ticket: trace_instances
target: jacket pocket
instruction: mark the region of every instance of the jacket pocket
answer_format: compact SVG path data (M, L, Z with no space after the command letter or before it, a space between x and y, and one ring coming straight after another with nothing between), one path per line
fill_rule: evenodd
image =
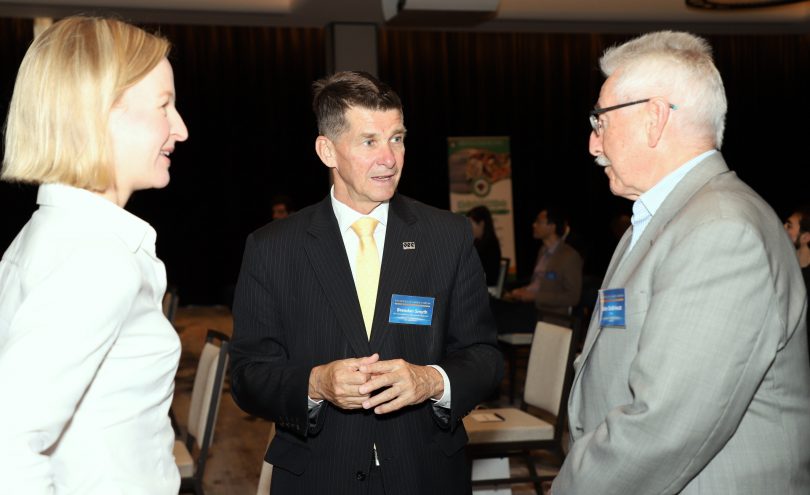
M311 458L311 452L308 446L287 438L282 433L277 432L266 452L265 460L275 466L288 471L296 475L301 475L304 471Z
M450 430L440 430L434 435L433 440L448 457L454 455L463 448L468 442L468 437L466 431L463 426L460 425L451 432Z

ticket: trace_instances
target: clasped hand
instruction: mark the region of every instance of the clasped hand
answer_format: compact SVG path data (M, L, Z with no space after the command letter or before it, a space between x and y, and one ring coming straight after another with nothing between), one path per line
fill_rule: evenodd
M440 398L444 391L442 376L435 368L411 364L401 359L380 361L377 353L371 356L341 360L315 367L310 374L309 397L314 400L324 399L343 409L374 409L375 414L383 414L395 411L409 405L418 404L432 397L436 399ZM377 390L381 391L374 396L370 395Z

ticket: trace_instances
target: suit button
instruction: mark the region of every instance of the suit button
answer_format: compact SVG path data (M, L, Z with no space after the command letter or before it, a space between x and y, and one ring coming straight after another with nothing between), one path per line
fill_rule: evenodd
M364 481L366 478L367 474L361 471L358 471L356 474L356 479L359 481Z

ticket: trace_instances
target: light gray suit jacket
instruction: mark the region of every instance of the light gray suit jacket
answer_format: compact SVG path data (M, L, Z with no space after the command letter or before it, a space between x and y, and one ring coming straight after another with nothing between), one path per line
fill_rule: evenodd
M572 448L554 484L553 495L664 494L810 494L810 374L805 313L808 299L794 252L780 222L770 207L729 169L718 152L705 159L684 177L663 203L632 250L625 254L631 238L628 230L614 254L602 288L626 288L626 327L601 327L598 307L592 319L582 356L575 363L576 375L568 405Z

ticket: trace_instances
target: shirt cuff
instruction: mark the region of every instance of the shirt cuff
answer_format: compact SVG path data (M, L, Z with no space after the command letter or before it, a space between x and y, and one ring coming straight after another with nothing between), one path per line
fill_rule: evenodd
M444 391L442 396L437 400L432 398L430 399L434 402L433 407L440 407L448 409L451 407L451 391L450 382L448 377L446 373L440 366L436 365L427 365L437 370L441 374L443 381L444 387Z

